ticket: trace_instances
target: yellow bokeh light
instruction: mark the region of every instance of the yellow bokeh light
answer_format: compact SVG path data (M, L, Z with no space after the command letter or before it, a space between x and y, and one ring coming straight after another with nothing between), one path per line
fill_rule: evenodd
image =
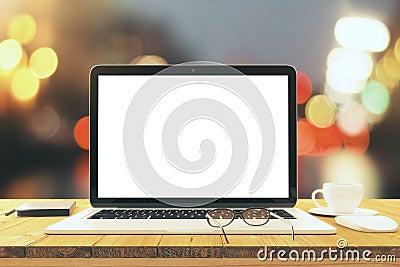
M394 78L387 73L383 64L383 59L377 63L375 70L375 78L379 81L386 86L389 91L392 92L396 85L397 85L398 81L396 78Z
M392 78L396 80L400 79L400 62L397 61L393 50L388 50L382 60L383 64L383 67L386 73Z
M9 69L13 68L18 65L22 57L22 53L23 53L21 45L15 40L11 39L3 40L0 44L0 68L5 69Z
M336 116L336 107L327 96L323 95L316 95L311 98L307 103L305 113L306 113L306 117L309 122L315 126L319 128L326 128L330 126L335 122Z
M153 55L143 55L145 56L140 56L136 58L131 62L132 64L143 65L164 65L168 64L166 60L163 58L159 56Z
M400 62L400 38L398 38L395 44L394 49L395 58Z
M58 65L58 58L56 53L53 49L46 47L42 48L40 48L35 51L31 56L29 63L29 66L39 79L42 79L50 77L56 70Z
M12 93L15 98L19 100L24 101L28 100L32 98L37 94L39 87L39 81L35 74L28 68L23 68L16 71L16 72L13 77L11 83Z
M380 168L376 165L376 161L371 158L366 154L355 154L344 150L342 150L337 153L322 158L321 165L321 183L328 182L347 183L352 182L364 184L364 197L369 198L380 198L380 187L382 179L382 175L379 172Z
M382 22L374 19L358 17L345 17L338 20L335 26L335 36L338 43L342 46L348 48L359 50L365 50L373 52L377 52L385 50L389 43L390 39L390 34L388 29L386 25Z
M36 25L35 21L31 15L27 14L23 14L21 15L15 16L9 23L7 31L10 38L17 40L20 44L25 44L31 41L34 37L36 33Z

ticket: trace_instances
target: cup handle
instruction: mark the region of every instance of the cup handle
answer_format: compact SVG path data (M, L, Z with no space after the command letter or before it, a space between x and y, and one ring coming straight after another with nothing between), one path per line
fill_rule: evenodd
M312 197L311 195L313 203L319 208L324 209L328 209L328 207L325 207L321 205L317 202L315 196L316 198L316 194L321 193L323 196L323 190L321 189L317 189L312 192Z

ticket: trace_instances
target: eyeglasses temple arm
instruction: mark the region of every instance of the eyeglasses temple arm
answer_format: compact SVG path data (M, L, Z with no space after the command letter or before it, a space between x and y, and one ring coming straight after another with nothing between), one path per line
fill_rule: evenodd
M223 233L226 243L229 244L229 242L227 238L226 234L223 227L219 222L215 220L208 214L206 214L207 218L208 218L212 221L217 225L219 226Z
M272 212L270 212L274 214L272 215L278 218L278 219L290 225L292 231L291 236L292 236L292 240L294 240L294 228L292 224L292 223L280 216Z

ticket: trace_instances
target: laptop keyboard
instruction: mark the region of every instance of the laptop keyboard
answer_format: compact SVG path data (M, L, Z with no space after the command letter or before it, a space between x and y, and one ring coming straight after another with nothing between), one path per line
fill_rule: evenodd
M127 209L103 209L87 218L90 219L205 219L206 214L208 210L202 209L177 209L165 210ZM293 215L282 209L275 209L271 211L271 219L278 219L273 215L276 214L285 219L296 219ZM244 210L234 210L238 213Z

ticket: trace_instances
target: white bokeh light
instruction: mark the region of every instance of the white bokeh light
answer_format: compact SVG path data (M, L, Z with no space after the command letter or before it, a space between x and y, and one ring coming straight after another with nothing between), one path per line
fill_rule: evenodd
M338 43L342 46L348 48L360 50L364 50L374 52L379 52L385 50L389 43L390 39L390 34L388 29L386 25L382 22L378 20L368 18L358 17L343 17L336 22L335 29L335 37Z

